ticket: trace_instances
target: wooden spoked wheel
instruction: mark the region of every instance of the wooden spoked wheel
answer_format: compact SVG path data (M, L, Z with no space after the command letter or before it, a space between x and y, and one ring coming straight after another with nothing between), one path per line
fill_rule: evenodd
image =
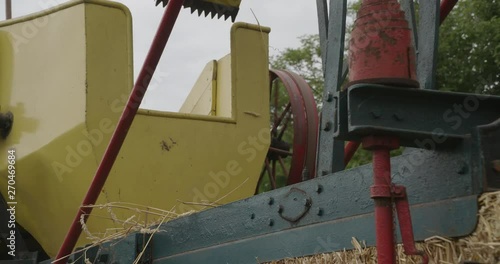
M285 70L270 70L270 118L271 144L263 166L257 186L256 193L271 190L310 179L315 177L316 149L317 145L318 125L318 114L316 105L311 88L303 78L296 74Z

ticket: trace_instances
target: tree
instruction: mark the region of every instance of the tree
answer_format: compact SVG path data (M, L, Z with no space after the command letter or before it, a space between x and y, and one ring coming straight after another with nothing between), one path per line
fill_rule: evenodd
M500 0L469 0L459 2L440 28L440 34L438 55L437 80L436 84L438 89L450 91L500 95ZM318 35L308 35L299 37L301 45L297 48L288 48L281 53L271 58L271 68L286 69L296 72L305 78L309 83L314 92L318 105L321 105L321 101L324 81L321 64L321 55L319 39ZM367 152L358 150L349 167L365 164L370 161L371 155ZM348 15L353 16L360 7L359 1L350 5Z
M437 88L443 90L500 95L500 0L469 0L467 1L459 1L455 8L444 22L440 28L439 51L437 75Z

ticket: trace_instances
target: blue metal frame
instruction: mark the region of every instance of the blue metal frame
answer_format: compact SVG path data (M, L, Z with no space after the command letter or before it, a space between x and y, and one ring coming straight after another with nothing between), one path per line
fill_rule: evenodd
M344 169L344 163L343 159L344 153L344 142L334 138L336 131L336 118L338 106L340 85L343 81L342 77L345 76L346 63L344 63L344 46L346 23L347 0L330 0L330 18L325 18L325 12L320 10L319 13L321 47L323 48L323 58L326 58L325 69L325 85L322 108L317 159L318 159L317 172L319 176L327 175ZM325 1L318 0L318 8L325 8ZM329 22L327 30L325 22ZM325 33L329 35L325 41Z
M352 248L351 242L352 236L370 246L375 244L373 204L369 194L369 188L372 183L372 165L365 165L357 168L340 172L254 196L250 198L173 220L161 226L160 231L153 235L150 251L153 263L253 263L314 254ZM477 222L477 196L485 189L483 176L488 168L481 165L487 163L481 147L476 144L478 138L466 138L459 144L442 149L432 150L415 149L391 160L394 184L406 185L411 206L414 233L417 241L436 235L447 237L466 236L474 230ZM119 249L114 245L115 252L126 250L133 253L138 243ZM117 242L111 242L101 247L101 253L110 255L109 248ZM496 127L488 135L494 134L496 138L500 128ZM126 261L116 257L114 263L130 263ZM137 240L138 233L127 238Z

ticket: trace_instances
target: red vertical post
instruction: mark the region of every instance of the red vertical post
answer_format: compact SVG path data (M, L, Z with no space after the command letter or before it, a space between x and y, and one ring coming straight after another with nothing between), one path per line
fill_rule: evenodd
M391 182L390 151L399 147L399 142L397 138L392 137L372 136L368 136L363 139L363 148L371 150L373 155L373 178L374 182L371 188L371 197L375 203L375 218L376 234L377 256L379 264L394 264L396 260L395 255L395 246L393 212L393 201L391 191Z
M378 263L385 264L390 264L395 263L395 248L393 218L393 210L391 198L383 197L378 197L371 195L375 202L375 214L376 236L377 253ZM373 159L374 187L380 188L380 187L389 189L391 184L390 169L390 159L389 150L385 149L373 150Z
M168 5L165 11L156 34L142 68L137 79L128 101L101 161L92 182L71 226L56 257L55 263L60 264L65 263L76 244L82 231L80 220L83 215L85 223L93 208L84 206L95 204L104 185L119 152L133 121L148 87L154 72L157 66L182 6L184 0L171 0Z

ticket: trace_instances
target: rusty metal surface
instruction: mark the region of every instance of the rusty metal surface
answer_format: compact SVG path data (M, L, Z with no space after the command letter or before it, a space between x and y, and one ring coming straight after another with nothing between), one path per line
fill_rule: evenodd
M307 124L307 141L308 143L306 151L306 158L305 162L306 168L305 175L303 172L304 180L315 178L316 174L316 160L319 123L319 118L317 110L316 102L311 88L303 78L295 73L289 71L285 71L294 81L297 85L299 92L302 96L304 103L305 110L306 114Z
M414 48L411 44L411 31L405 18L405 14L396 0L385 0L376 2L364 1L359 9L349 43L349 76L350 84L363 83L394 84L402 86L418 87L415 63L415 52Z

